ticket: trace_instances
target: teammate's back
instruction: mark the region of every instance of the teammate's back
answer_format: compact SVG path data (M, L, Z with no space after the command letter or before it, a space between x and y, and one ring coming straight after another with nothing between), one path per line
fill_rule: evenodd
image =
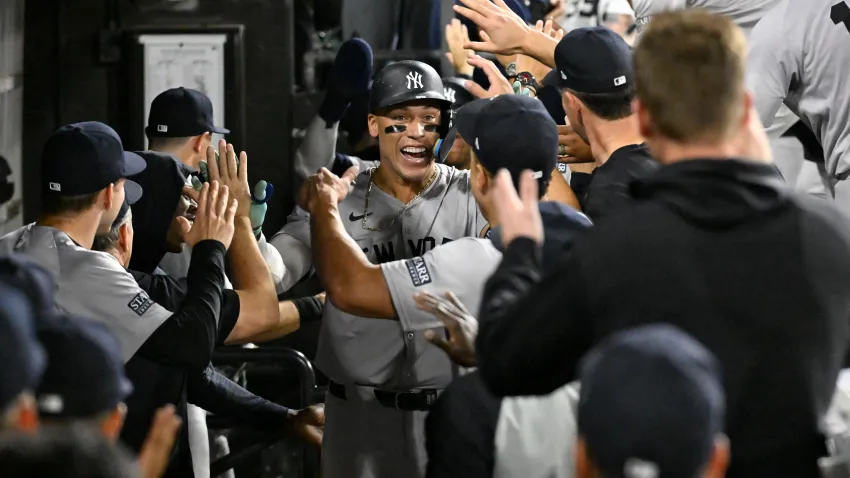
M784 102L818 137L825 152L827 173L834 178L844 177L850 169L850 139L847 126L850 119L849 91L850 85L845 73L850 69L850 9L844 1L828 0L782 0L780 4L766 14L750 35L750 49L747 76L747 85L755 96L755 103L762 121L766 126L770 124L776 112Z

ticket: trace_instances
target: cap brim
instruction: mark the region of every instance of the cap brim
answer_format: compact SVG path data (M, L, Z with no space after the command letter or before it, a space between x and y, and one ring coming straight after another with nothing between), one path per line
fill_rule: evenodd
M213 126L210 130L211 133L225 134L229 134L230 130L227 129L222 127Z
M141 198L143 194L143 190L141 186L137 183L131 180L126 179L124 185L125 194L125 198L128 204L133 205Z
M454 122L454 128L475 151L474 145L475 139L475 120L482 109L489 103L490 99L478 99L464 105L457 110Z
M123 173L125 178L133 176L145 170L147 165L146 161L142 157L135 153L126 151L124 153L124 171Z

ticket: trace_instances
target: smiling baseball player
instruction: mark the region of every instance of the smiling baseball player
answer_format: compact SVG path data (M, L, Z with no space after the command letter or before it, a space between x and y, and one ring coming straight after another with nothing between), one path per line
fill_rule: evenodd
M346 231L372 263L382 263L419 256L441 244L467 236L478 236L486 225L471 192L469 173L434 162L434 145L446 131L449 102L444 96L444 88L437 71L422 62L404 61L391 64L378 73L372 85L368 121L369 133L378 139L381 160L379 166L361 171L354 179L353 190L338 207ZM425 454L418 440L416 413L426 410L433 395L415 390L439 388L452 378L452 367L446 355L429 345L422 332L405 332L398 322L362 318L342 311L332 302L325 306L315 365L332 380L327 402L322 458L324 478L419 476L424 468ZM272 243L279 246L290 277L301 278L312 266L311 256L325 257L322 243L312 243L309 215L299 207Z

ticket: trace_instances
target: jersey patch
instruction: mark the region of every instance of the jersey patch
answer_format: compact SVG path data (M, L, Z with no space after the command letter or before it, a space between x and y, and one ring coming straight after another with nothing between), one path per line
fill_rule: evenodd
M405 263L412 281L414 287L419 287L428 284L432 282L431 276L424 259L420 257L416 257L405 261Z
M141 317L154 303L144 291L140 291L128 304L128 307Z

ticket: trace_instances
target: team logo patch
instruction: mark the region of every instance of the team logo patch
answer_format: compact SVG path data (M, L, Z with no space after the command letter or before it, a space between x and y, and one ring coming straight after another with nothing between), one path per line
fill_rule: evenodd
M423 88L422 76L419 72L411 71L406 75L407 85L407 89L419 89Z
M153 301L149 297L144 291L141 291L128 303L128 307L132 310L139 316L143 316L146 311L153 305Z
M626 83L626 77L624 76L620 76L614 79L614 85L616 86L620 86Z
M424 259L420 257L415 257L415 258L405 261L405 263L414 286L419 287L431 283L432 279Z
M565 174L569 166L565 163L557 163L557 167L559 172L563 174L564 172Z
M157 125L157 131L160 132L168 132L168 126L166 125Z

